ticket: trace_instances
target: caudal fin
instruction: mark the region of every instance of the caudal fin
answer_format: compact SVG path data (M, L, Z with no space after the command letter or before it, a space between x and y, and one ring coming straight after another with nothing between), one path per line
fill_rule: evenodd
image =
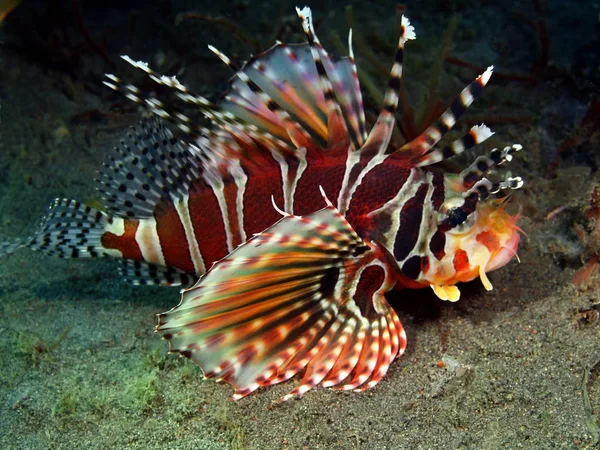
M30 238L0 241L0 257L14 252L20 248L25 247L52 256L63 258L81 258L105 256L123 257L118 250L104 247L102 243L102 236L113 228L118 229L121 218L111 216L74 200L64 199L56 199L50 207L48 213L43 219L36 232ZM197 275L188 273L176 268L161 266L140 260L134 260L123 258L119 271L124 280L132 284L139 285L190 286L195 280Z
M62 258L95 257L105 255L105 250L101 243L101 239L106 227L113 219L106 214L73 200L65 199L56 199L49 209L48 213L43 219L36 232L30 238L4 241L0 243L0 256L12 253L23 246L53 256Z

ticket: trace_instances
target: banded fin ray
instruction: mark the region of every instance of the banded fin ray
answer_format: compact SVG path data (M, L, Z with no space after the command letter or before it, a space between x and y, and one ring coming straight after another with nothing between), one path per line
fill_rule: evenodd
M108 79L104 84L116 91L121 93L134 102L146 106L150 112L164 120L173 124L178 128L192 141L202 139L219 144L219 149L207 158L218 166L226 165L231 158L237 160L244 156L239 146L242 145L245 149L268 148L272 151L290 152L294 149L286 142L268 132L262 131L255 124L247 122L203 97L192 92L174 77L161 76L152 70L147 64L140 61L135 61L126 55L121 57L136 68L141 70L155 83L173 90L171 98L164 101L150 93L142 91L135 86L124 82L113 74L105 74ZM190 105L198 109L201 114L212 123L209 128L194 123L182 110L183 105ZM252 152L252 157L256 157L259 152Z
M395 58L388 79L388 83L383 102L383 108L380 113L375 124L371 130L365 143L361 150L366 153L382 153L387 152L389 143L392 136L395 120L395 114L398 106L399 98L399 91L401 86L402 78L404 54L404 48L407 41L416 39L414 28L406 17L402 15L401 22L401 33L398 41Z
M437 162L461 152L463 149L482 142L491 136L490 130L483 124L477 127L473 127L467 134L449 146L439 151L434 146L452 129L460 117L480 94L488 82L493 72L493 66L489 66L485 72L480 75L457 95L447 109L437 120L418 136L393 152L398 157L410 160L412 165L423 166Z
M48 255L63 258L79 258L94 257L103 255L105 250L101 243L101 239L106 227L112 223L113 219L106 214L74 200L64 199L56 199L49 208L48 214L43 218L35 233L29 238L16 241L8 241L0 245L0 255L12 253L23 246L32 250L40 251Z
M297 14L301 21L309 46L318 78L317 86L321 89L323 97L325 100L325 111L327 115L327 148L340 148L347 147L349 142L353 142L356 147L356 130L346 126L337 97L333 87L327 67L332 67L328 54L323 48L318 37L315 32L312 19L312 12L310 8L305 6L303 9L296 7Z
M123 279L133 285L150 285L173 286L191 286L197 277L176 268L156 265L142 261L127 259L123 259L122 264L119 268L119 272Z
M146 73L149 78L159 85L173 89L175 97L165 102L108 73L105 84L113 90L121 92L134 102L147 105L154 114L173 123L191 137L204 136L216 127L223 129L233 137L243 140L249 138L263 142L266 146L284 151L291 147L299 148L287 133L291 125L298 126L313 139L307 149L315 145L322 148L333 145L342 147L341 140L357 150L365 140L365 121L361 93L351 48L349 56L333 61L321 45L312 26L312 19L308 7L298 11L310 43L287 45L279 43L247 62L230 83L229 90L220 102L214 104L203 97L195 94L174 77L162 76L154 71L145 63L123 56L124 60ZM208 129L196 126L177 104L182 102L197 107L201 113L211 121L213 126ZM268 97L268 102L251 87L257 87ZM275 106L286 114L274 113L270 106ZM292 119L286 125L281 118L286 115ZM243 81L246 76L252 84Z
M334 386L346 390L367 388L377 383L386 372L392 360L404 351L406 344L405 333L394 311L388 305L383 294L394 286L393 266L388 261L386 252L375 243L367 243L358 236L343 216L329 203L326 208L306 216L285 215L280 221L243 244L211 268L194 287L183 292L181 303L170 311L160 315L157 330L169 342L170 350L190 358L200 366L206 376L228 382L235 388L234 399L244 397L260 387L282 382L305 370L302 380L283 400L302 395L315 386Z
M473 126L465 135L451 143L441 148L432 149L427 153L425 155L419 156L415 159L416 167L423 167L434 164L443 160L454 156L460 154L466 150L485 141L494 134L485 124Z

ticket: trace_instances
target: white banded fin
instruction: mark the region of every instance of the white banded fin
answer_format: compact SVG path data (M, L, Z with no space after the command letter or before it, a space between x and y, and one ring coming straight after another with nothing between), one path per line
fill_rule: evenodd
M120 275L128 282L134 285L152 285L189 287L195 282L196 276L172 267L166 267L135 260L123 259L122 264L119 268Z
M142 121L139 129L134 128L123 138L119 147L115 147L114 152L99 173L99 189L111 214L121 217L150 218L158 205L165 201L180 199L188 194L189 188L201 173L201 161L185 146L174 139L172 134L161 121L153 118Z

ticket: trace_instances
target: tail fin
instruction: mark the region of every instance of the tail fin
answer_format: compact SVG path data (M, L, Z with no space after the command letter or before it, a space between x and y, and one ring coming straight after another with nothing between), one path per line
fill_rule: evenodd
M35 234L27 239L16 240L0 242L0 256L12 253L23 246L53 256L62 258L95 257L106 254L105 250L101 243L101 239L106 227L113 219L106 214L73 200L65 199L56 199L49 209L48 213L43 219Z

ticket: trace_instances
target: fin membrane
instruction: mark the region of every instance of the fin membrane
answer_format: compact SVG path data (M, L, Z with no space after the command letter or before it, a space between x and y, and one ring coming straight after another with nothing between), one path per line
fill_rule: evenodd
M161 266L136 260L122 259L122 265L119 269L121 276L128 282L134 285L150 285L173 286L191 286L197 277L193 275L172 267Z
M27 247L33 250L42 252L48 255L62 258L93 257L104 255L105 250L101 242L101 238L106 226L114 220L102 212L74 200L64 199L56 199L33 236L27 239L10 241L0 244L0 256L13 252L22 247Z
M190 185L201 175L201 163L189 149L174 139L172 134L159 119L152 117L141 121L140 127L131 129L121 141L120 147L115 147L103 169L99 173L99 190L103 195L105 203L111 215L119 217L151 218L158 205L165 201L183 198L188 193Z
M3 239L0 243L0 257L13 253L20 248L26 245L26 240L18 238L14 239Z
M382 295L394 286L393 266L387 262L387 256L378 245L364 242L335 208L329 202L326 208L306 216L285 215L280 221L242 245L212 267L193 288L184 291L181 303L169 312L160 314L157 329L170 344L170 351L179 353L195 361L203 370L205 376L225 381L235 387L234 399L238 399L261 387L283 382L305 369L302 380L283 400L303 394L315 386L336 386L341 389L365 389L374 385L384 376L392 360L405 349L406 336L396 315Z

